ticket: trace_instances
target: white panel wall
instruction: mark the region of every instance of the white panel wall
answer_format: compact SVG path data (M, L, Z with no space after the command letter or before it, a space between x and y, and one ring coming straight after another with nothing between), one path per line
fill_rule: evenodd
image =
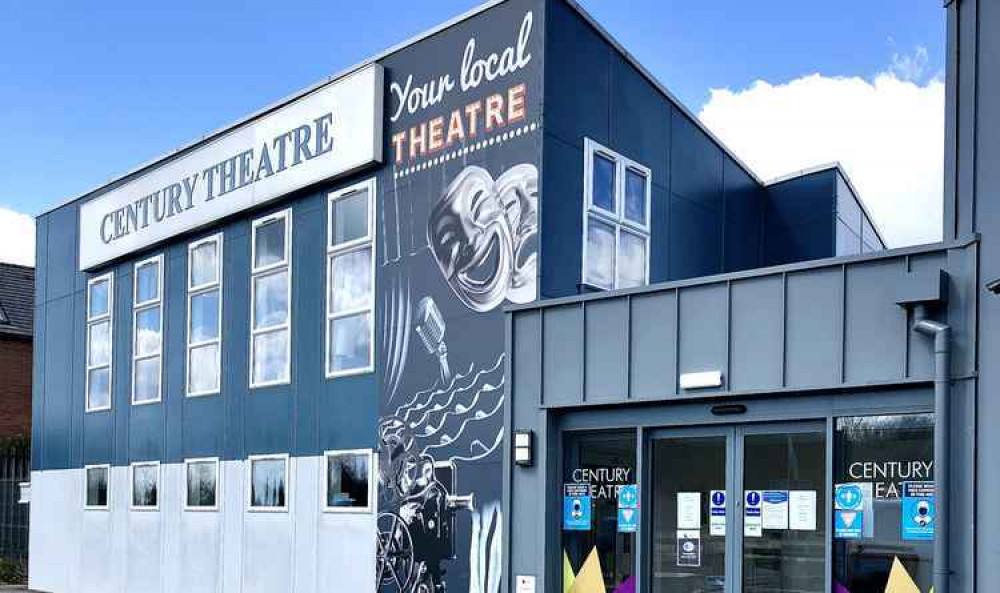
M247 511L246 463L239 461L221 463L220 511L183 511L184 469L182 464L161 465L160 509L154 512L129 510L129 470L125 467L112 468L110 511L83 510L84 469L32 472L32 489L29 576L31 589L55 593L167 593L250 593L350 591L360 593L375 592L375 514L334 514L322 512L321 456L290 459L290 508L288 512L251 512Z

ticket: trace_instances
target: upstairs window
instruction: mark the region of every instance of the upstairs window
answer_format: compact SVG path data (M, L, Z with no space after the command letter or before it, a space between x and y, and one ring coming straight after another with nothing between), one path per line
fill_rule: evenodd
M111 409L112 359L113 291L113 273L109 273L93 278L88 282L87 299L86 397L86 412Z
M134 264L134 269L132 401L133 405L149 404L161 401L163 305L163 258L162 254Z
M251 359L250 388L288 383L290 379L291 344L290 339L291 309L291 210L286 210L255 220L252 232L251 322Z
M608 290L648 285L650 222L651 170L600 145L589 139L585 140L585 199L582 283L596 288Z
M373 217L374 179L330 194L328 202L327 289L326 338L326 376L331 377L370 372L373 370L374 249L373 240Z
M190 244L188 250L188 307L186 392L189 397L213 394L220 392L221 374L221 319L222 261L223 235L220 233Z

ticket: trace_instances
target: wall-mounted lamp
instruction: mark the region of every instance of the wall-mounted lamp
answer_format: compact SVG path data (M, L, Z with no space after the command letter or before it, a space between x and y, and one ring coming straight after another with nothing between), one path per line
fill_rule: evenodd
M516 430L513 432L514 440L514 463L519 466L528 467L533 465L533 432L530 430Z
M680 377L680 388L687 390L691 389L716 388L723 386L723 376L721 371L708 371L706 372L683 373Z
M985 288L989 291L994 294L1000 294L1000 278L992 280L986 283Z

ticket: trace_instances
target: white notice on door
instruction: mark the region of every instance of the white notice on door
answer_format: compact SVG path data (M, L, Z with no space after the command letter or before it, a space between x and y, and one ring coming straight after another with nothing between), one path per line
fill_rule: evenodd
M817 496L816 491L789 491L789 529L793 530L810 531L816 531L816 504Z
M536 579L534 576L518 575L516 578L516 593L535 593L536 589Z
M762 494L762 525L763 529L774 530L784 530L788 529L788 520L789 492L781 490L765 490Z
M677 529L682 530L700 530L701 526L701 492L679 492L677 495Z

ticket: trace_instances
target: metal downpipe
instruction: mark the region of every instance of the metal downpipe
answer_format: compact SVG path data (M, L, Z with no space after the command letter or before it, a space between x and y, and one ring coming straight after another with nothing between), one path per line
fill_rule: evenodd
M934 427L935 523L935 536L933 544L933 589L935 593L949 593L950 561L949 554L950 544L949 495L950 489L950 388L951 328L949 325L926 319L926 312L918 308L912 330L934 339L935 374L934 379L934 402L935 416Z

